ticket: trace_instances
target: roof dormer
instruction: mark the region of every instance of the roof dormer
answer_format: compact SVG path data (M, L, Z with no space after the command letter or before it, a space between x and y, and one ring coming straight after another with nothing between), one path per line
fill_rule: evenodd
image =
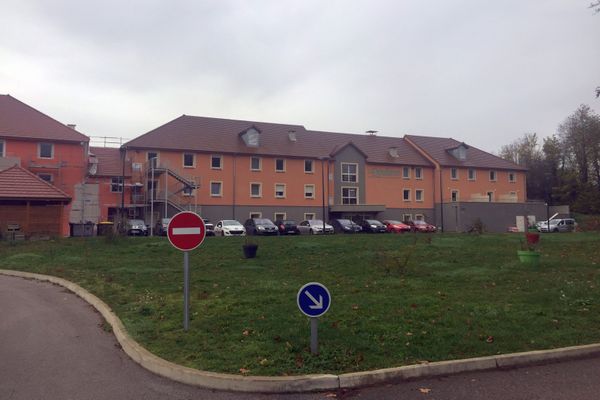
M447 152L455 158L461 161L465 161L467 157L467 151L469 148L468 144L467 146L464 142L458 145L458 146L446 149Z
M253 126L240 133L240 136L243 140L247 147L259 147L260 143L260 130L254 126Z

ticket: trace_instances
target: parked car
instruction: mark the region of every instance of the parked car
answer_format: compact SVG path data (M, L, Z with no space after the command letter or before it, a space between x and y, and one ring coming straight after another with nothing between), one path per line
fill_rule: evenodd
M148 234L148 227L145 223L144 220L138 219L130 219L127 223L127 234L131 236L147 236Z
M352 221L348 219L334 219L330 221L330 225L333 226L335 233L357 233L362 231L362 229L359 225Z
M298 228L301 234L324 234L323 229L324 223L322 220L318 220L314 219L315 220L305 220L301 222L298 226ZM334 230L333 226L329 225L330 224L325 224L325 234L333 234Z
M172 218L163 218L156 222L153 234L155 235L162 236L167 236L168 226L171 219Z
M252 218L245 221L244 226L245 230L248 235L275 235L279 234L278 229L272 221L268 219L264 218Z
M280 235L287 235L291 234L295 235L300 234L297 224L294 220L278 220L273 223L277 226Z
M405 223L405 224L410 226L412 232L422 232L427 233L436 232L437 228L433 225L429 224L426 222L422 220L411 220L403 222Z
M387 232L387 227L381 222L377 220L369 219L364 219L361 224L363 232L372 233L383 233Z
M385 220L383 222L388 232L397 233L411 232L411 227L408 225L399 221L395 220Z
M548 225L548 221L541 221L536 224L537 228L540 232L570 232L574 231L577 225L576 221L570 217L565 219L551 219Z
M235 220L221 220L216 224L214 228L214 232L216 236L245 236L246 232L244 227L239 221Z
M214 224L209 221L211 220L203 218L203 221L205 226L206 234L204 235L209 236L215 236L214 228Z

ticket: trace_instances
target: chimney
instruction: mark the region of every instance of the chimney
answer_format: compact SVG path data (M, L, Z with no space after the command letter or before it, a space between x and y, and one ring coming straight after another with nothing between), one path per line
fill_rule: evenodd
M366 133L370 136L376 136L376 133L379 131L375 130L367 130Z

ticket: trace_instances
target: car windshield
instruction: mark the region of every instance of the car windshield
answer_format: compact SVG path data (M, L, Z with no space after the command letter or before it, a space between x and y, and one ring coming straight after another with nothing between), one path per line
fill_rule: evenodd
M310 225L322 225L325 223L321 220L312 220L308 221Z
M379 226L383 224L382 223L376 220L366 220L367 223L371 225L375 225ZM392 222L391 220L390 222Z
M350 225L353 223L350 220L346 219L338 219L338 222L342 225Z
M266 219L256 219L254 220L257 226L258 225L272 225L272 222L270 220Z
M282 224L287 225L296 225L296 222L293 220L286 220L282 222L284 223Z
M137 219L133 220L130 220L130 224L133 225L143 225L146 223L142 220L138 220Z
M223 226L233 226L240 225L240 223L238 221L234 220L225 220L221 223L223 223Z
M401 224L401 222L394 220L389 220L388 223L395 225Z
M420 220L418 220L414 221L414 224L417 225L426 225L428 224L424 221Z

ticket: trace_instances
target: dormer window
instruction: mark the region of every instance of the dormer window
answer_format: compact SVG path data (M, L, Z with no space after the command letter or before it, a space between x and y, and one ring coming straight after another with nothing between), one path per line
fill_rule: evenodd
M260 137L260 131L254 127L251 127L242 133L241 136L247 147L259 147Z
M462 161L466 160L467 156L467 149L469 148L466 144L462 143L460 145L447 151L455 158L461 161Z

